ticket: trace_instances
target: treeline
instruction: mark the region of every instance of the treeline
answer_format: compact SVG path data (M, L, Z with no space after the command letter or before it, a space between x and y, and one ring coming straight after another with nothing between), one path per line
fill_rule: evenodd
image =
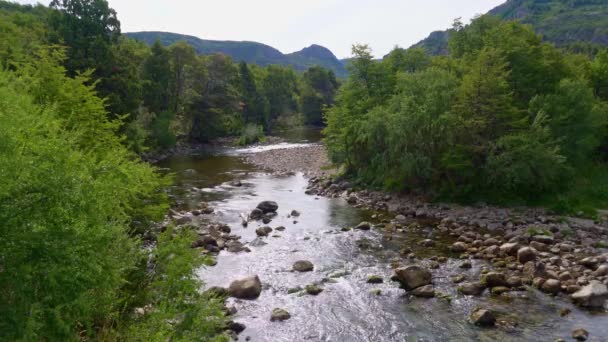
M500 202L548 204L561 211L588 210L608 205L608 169L605 164L608 154L608 50L604 49L594 57L563 51L545 42L528 26L483 15L466 26L456 21L450 40L448 56L431 57L421 49L395 49L382 61L374 61L367 46L355 46L348 79L338 93L335 106L327 112L326 142L333 161L343 165L347 173L366 183L395 190L422 193L438 198Z
M206 142L217 137L245 135L242 142L250 142L273 130L303 125L323 125L322 110L332 104L339 85L333 72L321 67L313 67L304 73L297 73L291 68L273 65L264 68L243 63L237 64L225 55L198 56L191 46L182 41L165 48L158 43L151 47L120 35L120 24L115 11L109 7L106 1L53 0L49 8L42 6L22 6L0 1L0 9L3 19L0 64L6 68L12 68L36 51L36 47L48 45L66 46L66 58L61 62L71 77L88 72L98 95L104 99L110 119L122 121L119 133L127 137L125 143L138 153L151 149L162 149L172 146L179 140L194 142Z

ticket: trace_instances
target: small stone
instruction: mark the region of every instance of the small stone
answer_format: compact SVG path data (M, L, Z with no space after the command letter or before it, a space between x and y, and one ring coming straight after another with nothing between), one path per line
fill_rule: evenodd
M314 270L314 266L311 261L303 260L298 260L300 261L296 261L293 265L293 270L299 272L309 272Z
M468 247L464 242L455 242L450 248L452 252L458 253L462 253L466 251L467 251Z
M323 290L322 288L316 285L312 284L311 285L307 285L305 288L306 293L310 294L311 295L315 295L315 296L321 293Z
M229 321L227 325L228 330L235 332L237 335L246 329L246 327L244 324L232 321Z
M419 266L415 265L411 265L403 268L396 269L395 272L398 278L401 283L407 290L411 290L421 286L427 285L431 284L432 280L432 276L431 272Z
M271 317L270 321L283 321L287 320L292 317L291 316L286 310L280 308L276 308L272 310Z
M374 284L384 283L382 277L376 275L372 275L367 278L367 283Z
M425 247L431 247L435 246L435 242L433 240L429 239L425 239L420 242L419 245Z
M368 222L360 222L355 228L355 229L362 230L370 230L371 228L371 224Z
M492 295L500 295L511 291L511 289L505 286L499 286L495 287L492 287L490 291Z
M519 263L524 264L531 261L535 261L536 259L536 251L532 248L528 247L524 247L524 248L519 249L517 253L517 258L519 262Z
M513 242L511 243L506 243L500 246L500 251L502 255L513 256L517 255L519 248L520 250L520 246L517 242Z
M455 275L451 277L452 282L455 283L460 283L467 279L466 278L464 275Z
M260 294L262 289L260 280L258 276L252 276L239 280L235 281L231 283L228 289L228 294L233 297L241 299L253 299L258 298Z
M369 292L373 295L374 295L378 296L382 294L382 293L381 289L376 288L374 289L373 289Z
M556 294L560 292L561 288L561 283L559 280L553 279L547 279L549 280L545 281L541 287L541 291L552 294Z
M486 285L486 286L491 288L494 287L504 286L508 286L507 279L506 281L506 277L503 273L497 272L489 272L482 277L481 283Z
M435 296L435 291L433 286L431 285L426 285L417 288L412 291L412 295L416 296L417 297L427 298L431 298Z
M459 266L459 268L464 269L471 269L472 267L472 263L470 261L466 261L462 263Z
M267 236L273 231L272 228L271 228L267 226L263 226L265 227L261 227L257 229L256 230L256 234L261 237L265 237Z
M477 309L470 315L470 319L473 324L481 326L494 326L496 319L492 313L491 311L484 309Z
M572 338L578 341L585 341L588 339L589 333L584 329L577 329L572 332Z
M252 211L249 216L252 220L258 220L262 218L264 214L265 213L261 210L256 208L257 209L252 210Z
M482 294L485 288L486 287L477 282L465 282L458 286L458 292L463 293L461 294L468 295L477 296Z
M263 201L257 205L257 209L261 210L264 214L272 212L276 212L278 209L278 205L276 202L272 201Z

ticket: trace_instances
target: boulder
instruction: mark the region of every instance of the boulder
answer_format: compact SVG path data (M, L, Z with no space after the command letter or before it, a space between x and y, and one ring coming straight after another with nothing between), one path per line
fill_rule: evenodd
M272 232L272 228L265 226L263 227L259 227L261 228L256 229L256 234L261 237L265 237L267 236Z
M577 329L572 332L572 338L577 341L585 341L588 339L589 333L584 329Z
M290 317L291 319L290 313L285 310L280 308L276 308L272 310L270 321L284 321L289 319Z
M531 238L532 241L534 241L548 245L551 245L555 243L553 236L545 235L536 235Z
M467 251L468 247L466 243L462 242L455 242L450 248L452 252L458 253L462 253L466 251Z
M360 222L355 228L355 229L362 230L370 230L371 228L371 224L368 222Z
M608 276L608 265L604 264L604 265L599 266L595 272L594 271L595 276L599 277Z
M376 275L372 275L367 278L367 283L374 284L378 284L383 283L383 281L382 277Z
M599 308L603 307L605 303L608 298L608 289L606 285L601 283L598 281L593 281L589 284L573 294L572 294L571 298L577 305L585 307Z
M395 272L397 277L399 281L407 290L411 290L423 286L428 285L432 283L432 276L431 272L426 269L416 265L413 265L405 267L396 269Z
M261 210L263 214L269 213L272 212L276 212L278 209L278 205L276 202L272 201L262 201L264 202L260 202L257 206L257 209Z
M246 326L244 324L232 321L231 321L227 323L227 329L234 332L234 333L238 334L245 330L246 328Z
M258 276L252 276L239 280L233 281L230 285L228 289L228 294L233 297L241 299L256 299L260 295L262 288L260 280Z
M484 287L481 283L475 282L465 282L458 286L458 290L461 294L468 295L477 296L482 294L485 289L485 285Z
M412 295L416 296L417 297L427 298L431 298L435 296L435 291L433 285L427 285L416 288L412 291Z
M522 264L524 264L531 261L535 261L537 256L536 251L532 248L528 247L524 247L519 249L517 253L517 257L518 261Z
M263 218L264 213L262 210L255 208L257 209L252 210L252 211L249 216L252 220L258 220Z
M299 260L301 261L296 261L293 265L292 269L297 272L309 272L314 270L314 266L311 261L303 260Z
M480 309L476 309L470 316L470 319L473 324L481 326L494 326L496 319L492 313L491 311L484 309L478 308Z
M427 247L433 247L435 246L435 242L433 240L429 239L425 239L420 242L419 243L420 246Z
M502 255L513 256L517 255L518 252L520 248L520 245L516 242L510 242L504 244L499 247Z
M296 210L292 210L291 214L289 214L293 217L298 217L300 216L300 212Z
M561 288L561 283L559 280L553 279L548 279L542 284L541 289L544 292L552 294L557 294L560 292Z
M500 272L489 272L482 277L481 283L487 287L504 287L508 286L508 283L505 274L504 274Z
M307 285L305 288L306 293L315 296L319 294L323 291L323 288L322 288L317 285L311 284L312 285Z

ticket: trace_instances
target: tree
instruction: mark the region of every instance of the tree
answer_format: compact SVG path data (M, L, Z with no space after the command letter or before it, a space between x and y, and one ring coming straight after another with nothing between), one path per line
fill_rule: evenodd
M193 47L185 42L181 41L181 42L176 43L169 47L169 51L171 63L172 74L173 74L171 83L173 107L172 109L174 113L179 114L183 113L183 105L187 102L186 87L189 67L195 62L196 54Z
M259 91L254 76L246 62L239 63L240 87L240 91L243 104L243 122L263 126L266 131L269 127L267 105L266 101Z
M157 40L152 47L151 52L144 62L142 71L143 89L143 103L151 111L157 113L169 110L170 106L170 88L171 72L169 52Z
M117 41L120 35L120 23L114 10L110 8L106 0L53 0L50 4L51 8L58 10L51 18L51 25L58 32L62 42L69 47L66 61L66 65L69 75L75 75L78 71L82 72L91 69L97 69L96 77L108 75L100 70L110 55L110 46Z
M320 126L323 125L323 112L326 107L331 106L334 102L336 92L338 88L338 83L332 71L323 68L319 66L315 66L308 69L302 76L302 92L300 96L300 106L305 122L310 125Z
M591 78L595 94L599 97L605 101L608 101L608 49L604 49L596 55L591 66Z
M270 65L264 69L261 84L263 96L267 99L269 106L269 118L274 126L279 119L286 119L291 116L294 116L297 111L297 97L299 92L298 85L298 76L293 69L277 65Z

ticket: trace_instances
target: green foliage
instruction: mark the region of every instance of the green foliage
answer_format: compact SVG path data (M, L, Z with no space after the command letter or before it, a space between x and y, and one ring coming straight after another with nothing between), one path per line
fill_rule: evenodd
M300 95L300 109L306 124L316 126L322 126L323 122L323 112L325 108L333 104L338 87L338 83L333 72L317 66L311 68L302 75L302 91Z
M216 298L199 292L202 285L194 270L203 267L205 260L196 249L189 248L196 235L194 231L185 230L176 232L171 228L159 235L155 252L155 270L146 289L146 296L145 301L148 306L144 314L134 318L122 333L121 339L128 341L229 341L222 331L226 321L222 310L223 298Z
M6 340L70 340L77 336L94 336L96 329L109 324L118 317L117 294L126 281L126 275L135 267L138 251L137 241L128 234L138 222L143 224L159 217L167 208L161 190L167 183L155 173L154 169L134 159L132 154L123 147L116 133L120 123L108 122L102 100L98 99L86 76L70 78L64 76L64 70L55 63L62 59L61 51L42 50L36 59L18 69L18 74L0 73L0 165L2 176L0 187L0 216L5 228L0 239L2 271L0 275L0 335Z
M257 126L253 124L247 124L243 129L241 134L236 143L238 146L243 146L263 141L264 137L264 131L262 126Z
M607 107L601 100L605 53L599 53L593 62L586 55L569 53L542 42L530 27L514 22L505 22L495 17L481 16L466 27L456 20L450 39L450 55L430 58L419 47L408 50L396 49L381 61L373 61L367 46L356 46L353 51L350 76L336 96L336 105L326 112L326 141L331 160L344 166L347 174L373 185L404 191L419 191L453 199L516 203L524 202L559 207L561 211L571 211L577 208L606 206L605 196L593 190L593 183L605 191L599 172L587 173L589 169L603 169L598 163L602 158L603 146L608 146Z

